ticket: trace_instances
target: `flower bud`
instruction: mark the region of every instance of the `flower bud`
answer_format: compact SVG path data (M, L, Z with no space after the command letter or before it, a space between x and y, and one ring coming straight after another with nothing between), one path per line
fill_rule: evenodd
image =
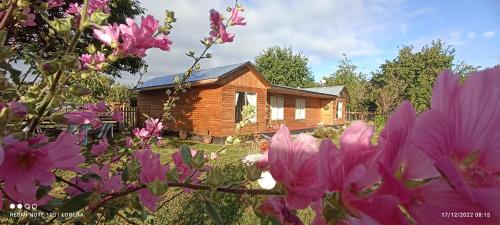
M193 167L193 168L200 169L204 166L205 162L204 156L204 152L202 151L198 151L193 158L192 157L191 163Z
M55 112L57 113L53 113L50 117L50 120L55 123L58 124L64 124L65 122L64 112Z
M226 138L226 142L228 143L232 143L234 140L235 139L231 136L229 136Z
M79 85L74 85L69 88L69 93L75 96L79 96L78 97L82 96L86 96L92 94L93 91L91 89L84 87L83 87Z
M259 179L261 178L262 170L263 169L258 168L256 164L254 163L253 165L248 168L245 175L246 179L250 181L254 181Z

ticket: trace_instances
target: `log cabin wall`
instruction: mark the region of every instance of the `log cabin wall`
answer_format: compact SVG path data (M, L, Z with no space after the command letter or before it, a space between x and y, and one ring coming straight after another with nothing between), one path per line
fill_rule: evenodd
M280 124L286 124L290 130L298 129L311 128L316 127L321 120L321 108L323 107L321 104L321 98L307 97L303 96L299 96L287 94L269 93L268 98L268 102L270 102L270 96L282 96L284 99L284 105L283 103L284 111L284 120L271 120L270 123L271 129L277 129ZM306 104L305 111L305 119L295 120L296 99L305 99Z
M222 90L220 86L197 86L188 88L186 92L179 95L180 99L176 101L176 105L172 111L172 116L174 119L166 121L166 120L163 121L166 127L164 129L177 131L182 130L198 134L206 134L207 130L212 135L216 136L221 135L221 118L222 114L221 107L221 92ZM145 113L152 117L161 118L163 111L163 104L166 100L165 89L161 90L143 91L139 93L138 100L138 110L140 114Z
M239 134L250 134L262 132L266 131L267 105L267 92L268 86L263 81L257 73L256 71L246 68L238 71L234 74L235 79L229 80L227 82L222 88L222 108L221 133L223 136ZM256 123L249 124L236 133L235 112L235 94L237 91L244 92L251 92L256 93L257 97L257 119Z

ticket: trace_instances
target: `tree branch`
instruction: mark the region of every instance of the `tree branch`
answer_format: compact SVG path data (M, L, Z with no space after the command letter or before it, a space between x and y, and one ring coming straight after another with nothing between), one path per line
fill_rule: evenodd
M0 30L1 30L6 26L7 22L10 17L10 16L12 13L15 6L16 1L12 0L1 22L0 23Z

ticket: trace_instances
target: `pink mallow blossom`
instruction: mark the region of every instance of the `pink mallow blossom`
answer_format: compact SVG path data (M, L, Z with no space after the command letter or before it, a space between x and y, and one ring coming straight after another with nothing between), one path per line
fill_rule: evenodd
M270 172L275 180L280 183L286 190L286 194L284 198L287 206L292 209L301 209L307 207L312 202L322 197L324 188L323 184L317 175L316 169L318 157L318 148L315 140L312 136L303 134L298 135L295 140L292 140L288 128L283 124L272 138L270 147L268 154Z
M105 44L109 46L114 46L119 44L118 39L119 39L120 31L118 26L115 22L113 25L101 26L100 29L94 29L93 32L94 36L99 40Z
M15 115L19 117L23 117L28 113L28 109L27 106L22 103L16 101L12 101L7 104L7 105L10 111L15 114Z
M68 180L82 189L87 192L92 191L102 193L110 193L118 191L122 188L121 177L120 173L110 177L110 164L108 163L101 167L96 164L92 164L89 168L82 171L84 175L85 174L93 173L99 176L100 180L93 177L88 177L88 180L83 181L78 177L73 177L72 179ZM64 189L67 193L74 197L82 193L80 189L70 186Z
M66 0L49 0L47 1L48 5L49 8L53 8L61 6L66 4L65 1Z
M442 72L437 79L433 90L431 102L431 109L422 113L416 121L412 139L414 145L428 155L451 187L463 194L471 207L471 211L476 204L480 205L496 219L500 219L500 205L498 201L500 197L500 158L500 128L500 67L477 72L468 76L464 83L460 85L459 76L449 71ZM449 204L453 204L454 198L441 199ZM431 205L433 200L429 199Z
M269 197L262 203L258 209L263 213L269 216L271 216L275 218L280 224L287 225L303 225L303 223L298 216L293 213L292 210L287 207L284 200L280 197Z
M102 71L105 60L106 62L106 57L103 52L98 52L94 54L82 54L79 58L83 69L94 69L98 71Z
M102 154L106 151L109 146L107 139L108 138L104 138L100 140L99 143L92 146L91 153L94 156L98 156Z
M64 116L64 123L70 125L76 125L89 124L93 123L97 120L97 116L95 112L87 112L73 111L75 112L70 112L64 113L63 118Z
M36 15L32 13L30 13L31 9L31 8L27 7L29 8L25 8L22 13L26 17L23 22L22 24L25 26L31 26L29 27L36 26L37 26L37 23L35 21Z
M166 173L170 170L168 165L161 165L160 158L160 154L154 153L149 149L144 149L134 153L135 157L138 161L141 167L139 178L139 181L144 184L147 184L156 180L164 182L166 177ZM153 194L146 188L145 188L138 191L139 195L139 199L143 204L147 208L152 212L156 211L157 207L157 203L160 201L161 197Z
M231 11L231 15L230 19L231 25L246 25L246 22L244 20L245 18L240 16L239 13L240 12L244 11L244 9L240 7L234 7Z
M3 180L4 190L8 195L19 202L24 202L44 204L49 200L48 197L43 199L37 200L36 196L37 186L42 185L49 186L55 181L55 177L51 170L57 169L70 170L77 170L79 164L83 163L85 158L80 153L80 148L76 142L78 136L62 132L54 142L48 142L48 138L44 135L40 135L27 141L21 141L16 139L9 135L3 139L4 145L5 157L4 161L0 166L0 180Z
M211 39L215 39L220 38L220 43L232 42L234 38L234 34L231 34L226 31L226 27L223 23L223 18L221 14L217 11L213 9L210 10L210 15L209 17L211 30L209 34Z
M124 118L124 114L123 111L116 109L118 110L113 111L112 118L115 121L119 122L123 122Z
M141 17L141 26L138 26L133 19L129 18L126 19L126 24L121 24L118 26L120 31L120 37L122 41L115 52L115 54L120 55L126 56L128 55L138 57L144 57L147 49L154 48L159 48L162 50L166 51L170 50L170 46L172 43L168 36L162 34L154 36L156 31L157 31L159 26L159 22L151 15L147 15L146 17Z

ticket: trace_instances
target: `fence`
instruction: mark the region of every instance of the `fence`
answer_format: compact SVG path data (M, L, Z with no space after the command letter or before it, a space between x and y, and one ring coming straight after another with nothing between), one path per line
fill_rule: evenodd
M368 121L372 121L373 120L375 116L380 115L374 111L365 111L363 112L346 112L346 116L349 121L358 120Z
M125 106L121 107L121 111L122 110L124 115L123 128L126 129L132 129L137 126L136 109L136 107L132 107Z

